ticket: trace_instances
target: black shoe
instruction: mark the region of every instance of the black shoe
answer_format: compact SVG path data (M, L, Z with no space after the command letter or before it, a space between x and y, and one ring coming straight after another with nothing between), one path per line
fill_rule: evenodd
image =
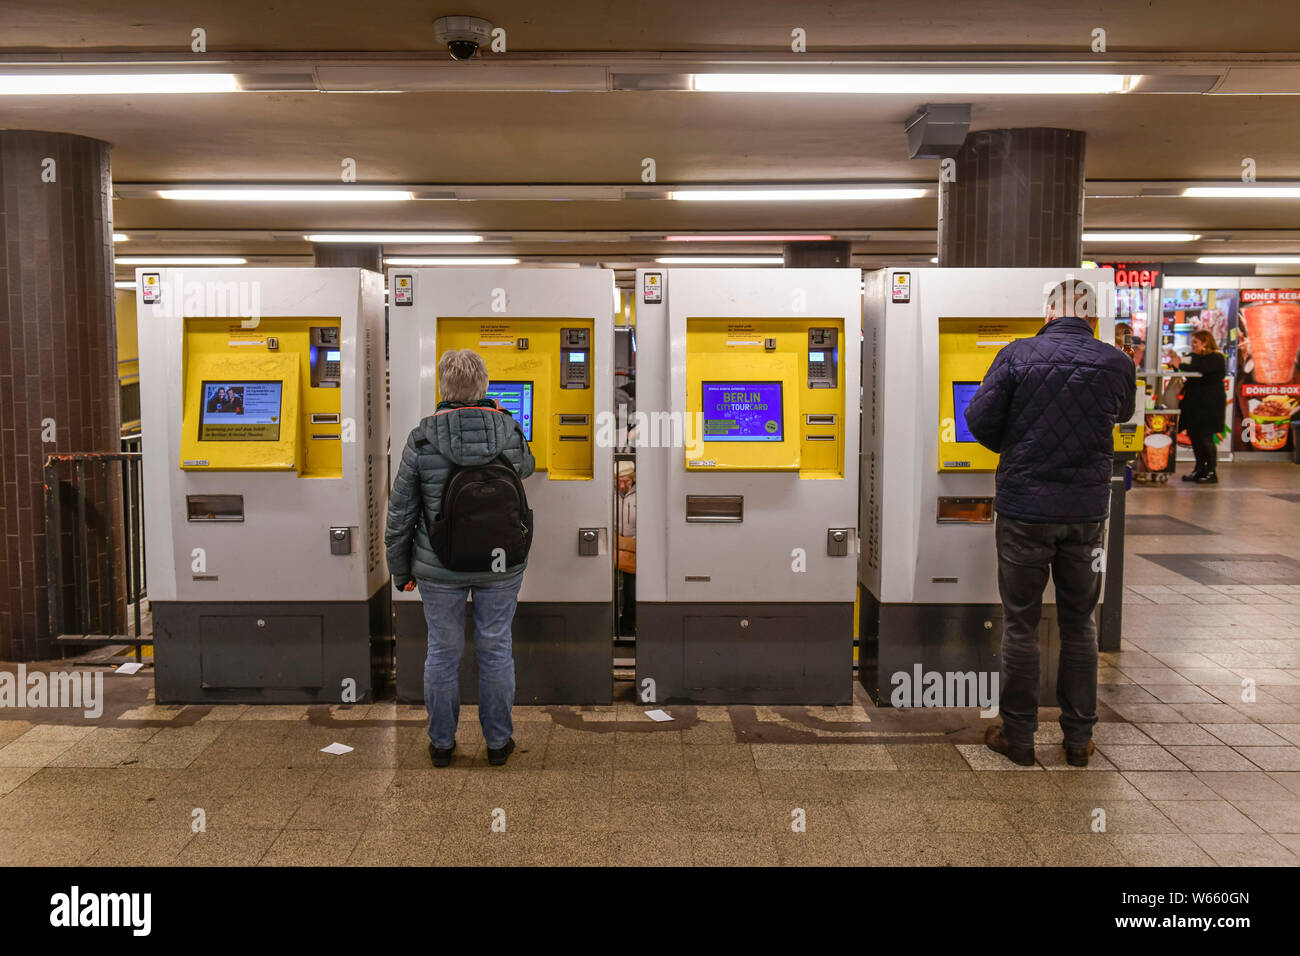
M1014 763L1023 766L1034 766L1035 762L1034 750L1032 746L1014 746L1003 736L1001 725L988 727L985 736L985 743L988 748L1006 757Z
M1191 482L1199 480L1203 473L1196 471L1192 472L1181 476L1181 480L1185 482Z
M1195 479L1196 483L1201 484L1217 484L1218 482L1217 473L1211 472L1200 476Z
M488 758L489 765L500 766L505 764L509 756L515 749L515 743L512 736L502 748L487 748Z
M1077 767L1084 767L1088 765L1090 755L1095 751L1095 743L1090 739L1085 746L1077 746L1063 743L1068 764Z
M455 749L455 742L450 748L444 749L436 748L432 742L428 745L434 768L444 768L449 766Z

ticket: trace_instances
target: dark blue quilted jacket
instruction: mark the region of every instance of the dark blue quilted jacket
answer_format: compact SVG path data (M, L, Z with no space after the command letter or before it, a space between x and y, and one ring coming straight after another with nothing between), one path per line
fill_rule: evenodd
M1083 523L1105 521L1109 508L1109 486L1113 454L1113 425L1130 418L1135 411L1135 371L1132 359L1115 347L1096 339L1087 321L1064 316L1046 324L1034 337L1016 340L1001 349L964 413L969 431L983 445L1001 455L996 478L995 511L1009 518L1033 523Z

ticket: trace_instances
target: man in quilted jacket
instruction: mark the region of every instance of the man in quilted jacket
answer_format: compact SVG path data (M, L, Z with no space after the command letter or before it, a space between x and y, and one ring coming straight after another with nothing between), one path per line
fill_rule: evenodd
M1092 730L1096 720L1098 646L1093 614L1100 596L1104 524L1108 516L1114 425L1134 414L1136 385L1133 361L1120 350L1097 339L1095 290L1087 283L1070 279L1049 290L1045 308L1046 322L1036 335L1003 346L965 412L968 429L982 445L1000 454L995 498L998 577L1004 620L999 708L1004 723L987 728L986 745L1020 765L1033 766L1038 707L1039 667L1038 633L1044 589L1050 577L1054 581L1061 643L1057 688L1066 758L1071 765L1086 766L1093 749Z
M395 586L408 592L419 586L429 632L424 681L431 755L435 767L447 767L451 762L459 713L459 668L464 645L467 599L472 594L476 657L479 674L479 715L490 764L503 765L514 748L511 713L516 688L511 629L526 560L501 571L463 572L445 568L432 548L427 530L439 514L445 485L454 466L479 466L504 456L522 480L533 473L535 463L520 424L486 395L490 379L482 358L470 349L444 351L437 368L440 401L434 414L424 418L409 435L390 495L386 531L387 562Z

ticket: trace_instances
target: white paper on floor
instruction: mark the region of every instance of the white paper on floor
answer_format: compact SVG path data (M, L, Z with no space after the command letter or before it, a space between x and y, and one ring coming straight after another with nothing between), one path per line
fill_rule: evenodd
M137 673L144 665L138 662L124 663L115 669L114 673L129 675Z
M321 749L321 752L337 755L345 754L354 750L354 748L338 742L335 742Z
M662 709L655 709L657 710L645 711L646 716L657 722L671 721L674 719Z

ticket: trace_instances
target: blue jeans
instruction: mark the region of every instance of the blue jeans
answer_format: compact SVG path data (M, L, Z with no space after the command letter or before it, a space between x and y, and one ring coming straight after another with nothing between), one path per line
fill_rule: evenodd
M454 744L459 715L459 667L464 648L467 599L471 592L475 632L475 647L479 676L479 717L487 747L497 749L504 747L512 735L511 709L516 691L511 628L522 578L522 572L493 585L453 586L424 581L418 582L429 633L424 678L425 701L429 717L428 735L436 749L450 749Z

